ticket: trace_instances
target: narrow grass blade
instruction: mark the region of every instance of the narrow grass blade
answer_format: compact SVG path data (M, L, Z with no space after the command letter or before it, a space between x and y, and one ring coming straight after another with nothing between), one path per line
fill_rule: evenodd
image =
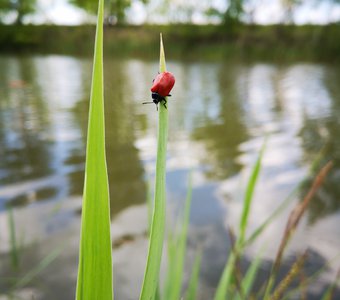
M147 262L144 277L143 284L140 296L140 300L154 300L155 294L158 284L159 273L161 261L163 246L165 228L166 210L166 188L165 184L166 166L166 153L168 129L168 109L161 104L159 107L158 142L157 151L154 204L153 215L151 227L149 246ZM166 71L166 65L162 37L161 35L160 48L160 58L159 71L162 72Z
M227 296L227 293L229 289L231 282L235 263L237 258L235 254L235 252L230 252L228 260L223 272L218 286L216 292L214 299L215 300L225 300Z
M150 236L152 220L153 212L153 202L151 188L151 184L149 180L147 183L147 202L148 220L148 233ZM158 284L155 295L155 300L160 300L162 299L161 296L159 282Z
M242 281L242 290L244 293L244 297L243 299L248 299L253 286L257 276L259 268L262 262L262 251L260 251L252 262L247 271ZM242 298L238 295L237 296L235 300L242 300Z
M85 174L84 190L82 212L80 245L76 300L91 300L95 299L106 300L113 300L112 277L112 261L111 246L109 194L105 150L104 106L103 77L103 26L104 0L99 0L98 14L95 45L89 117Z
M160 289L159 284L156 289L155 298L155 300L162 300Z
M254 192L261 166L262 159L266 143L266 141L260 150L259 156L252 170L251 175L248 181L247 188L245 194L243 209L240 222L240 232L239 237L236 243L235 251L231 252L223 272L215 294L214 300L225 300L227 296L227 293L230 287L231 282L235 264L238 256L242 250L245 239L246 230L249 214L251 204L253 197Z
M196 300L197 290L198 290L199 276L201 265L202 254L200 253L199 252L196 256L193 267L192 272L189 283L188 288L186 294L185 300Z
M334 291L340 280L340 269L337 273L336 277L334 281L328 288L324 294L321 300L332 300L334 292Z
M58 257L61 251L61 249L57 249L52 252L48 254L45 258L41 260L37 266L36 266L16 282L12 289L13 290L22 288L28 284L30 282L41 272L51 263Z
M261 168L261 164L264 151L266 146L266 142L265 142L262 147L258 158L253 169L249 180L247 185L244 202L242 214L239 226L240 230L238 241L238 244L241 245L244 243L246 232L247 225L249 217L250 208L252 201L254 192L258 177Z
M269 225L285 210L294 198L292 196L297 192L301 185L299 185L275 210L259 227L254 230L254 231L246 241L245 240L244 246L248 246L254 242L268 226Z
M231 227L228 228L229 237L231 245L231 251L234 252L236 257L233 274L234 282L235 289L237 293L243 300L245 297L243 290L242 281L242 277L243 277L240 264L240 257L236 250L236 238L234 233ZM234 295L233 294L232 299L236 299L236 295ZM231 296L231 295L227 295L230 296Z
M260 255L255 258L246 274L242 283L242 287L244 292L245 292L245 297L247 298L249 295L251 291L253 286L256 279L257 273L258 275L259 268L262 262L262 258Z
M332 295L334 291L332 290L334 290L334 286L330 286L324 294L321 300L332 300Z
M171 229L168 230L167 239L167 259L168 257L167 266L167 270L165 282L164 286L163 297L165 299L170 299L172 291L172 285L174 281L175 274L176 256L176 248L177 244L176 233L176 229L171 230Z
M188 188L187 197L185 203L185 208L181 226L181 231L179 235L175 246L176 252L176 256L174 262L174 268L173 279L171 283L171 293L167 299L172 300L177 300L182 298L180 296L181 292L183 273L184 263L186 250L188 227L190 219L190 213L192 194L192 184L191 173L190 175L189 184Z
M247 246L254 242L260 235L272 222L274 220L283 212L294 199L294 195L298 192L305 183L308 177L312 175L320 164L321 161L324 156L325 149L322 149L316 156L309 169L308 175L295 187L287 197L274 211L251 235L245 242L245 246Z
M10 206L8 209L8 219L10 235L10 251L11 263L13 268L16 269L19 267L19 252L17 244L16 232L14 214L13 215L13 210Z

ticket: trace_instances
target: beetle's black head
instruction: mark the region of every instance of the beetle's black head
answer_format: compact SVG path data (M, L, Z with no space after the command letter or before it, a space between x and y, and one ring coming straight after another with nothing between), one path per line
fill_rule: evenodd
M154 103L157 104L163 100L164 100L164 97L160 96L158 93L154 92L152 92L152 98Z

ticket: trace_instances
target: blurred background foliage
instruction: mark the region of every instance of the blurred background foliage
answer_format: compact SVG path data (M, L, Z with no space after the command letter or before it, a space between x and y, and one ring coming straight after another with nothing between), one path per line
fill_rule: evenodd
M24 16L35 12L37 8L37 1L35 0L0 0L0 21L3 21L4 15L14 13L16 16L14 20L15 24L22 24Z
M124 56L154 57L157 53L150 48L150 43L157 43L156 38L161 31L166 35L169 42L168 51L173 58L187 58L222 59L236 56L245 59L283 60L324 61L340 61L340 15L340 0L261 0L185 0L105 0L105 35L104 52ZM30 52L84 55L91 55L97 4L97 0L0 0L0 52ZM48 14L61 3L81 15L81 20L74 26L70 26L70 16L59 12L64 23L57 22ZM307 20L312 20L317 15L322 15L322 24L309 24ZM305 17L306 22L301 22L301 15Z
M137 5L140 10L144 10L146 15L143 23L159 23L156 21L162 19L161 23L196 23L195 16L200 15L200 22L219 24L236 24L241 22L250 23L254 23L254 12L266 9L264 1L248 0L189 0L185 1L175 0L105 0L106 12L106 22L110 24L120 25L126 23L133 22L134 16L127 20L127 12L132 6ZM9 14L16 17L9 18L13 23L22 24L25 16L39 12L41 9L41 0L0 0L0 22L4 23ZM322 5L327 4L330 9L340 4L340 0L276 0L281 10L281 19L278 23L288 23L290 24L295 22L294 14L300 8L307 5L316 8ZM84 10L90 16L95 16L97 9L97 0L67 0L69 4ZM52 0L49 4L54 5L57 0Z

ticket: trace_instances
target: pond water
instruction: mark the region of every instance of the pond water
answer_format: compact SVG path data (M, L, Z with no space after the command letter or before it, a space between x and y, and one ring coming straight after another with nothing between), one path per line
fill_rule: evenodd
M288 267L297 253L309 248L308 273L322 268L326 261L332 261L327 273L312 286L311 296L317 299L327 283L332 280L339 264L334 258L339 254L340 240L340 68L336 66L308 63L276 64L257 62L196 62L168 61L168 69L176 75L176 84L169 102L169 137L167 167L167 194L169 223L181 209L186 195L188 176L192 170L193 182L193 194L188 256L188 274L197 246L204 249L200 294L201 299L209 299L216 285L229 250L228 227L237 229L248 176L266 136L268 140L259 181L251 211L248 229L249 233L260 225L303 179L308 178L302 189L296 193L289 207L281 214L248 251L246 260L250 261L259 250L263 251L267 266L276 253L290 209L307 191L317 170L311 168L314 161L319 158L318 168L329 160L334 160L334 166L322 187L312 201L290 245L285 262ZM27 284L21 292L35 295L35 299L73 299L76 279L81 198L83 186L86 133L92 64L92 59L58 55L34 56L0 56L0 277L24 276L55 249L62 249L56 259ZM135 299L139 289L147 243L142 228L146 228L146 205L147 183L153 180L156 148L157 114L155 105L140 105L150 98L150 85L158 69L158 61L107 59L105 63L105 94L107 155L113 228L120 232L114 240L114 265L117 283L116 288L117 299ZM8 224L8 206L13 208L21 264L13 272L10 260L10 232ZM4 279L0 285L0 295L7 290L9 285ZM140 249L141 255L133 259L131 248ZM141 271L136 275L131 275L131 268ZM269 268L264 264L263 273Z

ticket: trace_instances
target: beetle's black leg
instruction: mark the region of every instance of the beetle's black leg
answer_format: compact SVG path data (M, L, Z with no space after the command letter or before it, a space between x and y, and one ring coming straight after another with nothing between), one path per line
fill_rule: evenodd
M171 94L166 95L169 97L171 97Z
M167 110L167 104L166 106L167 102L165 98L163 98L164 102L163 103L164 106Z

